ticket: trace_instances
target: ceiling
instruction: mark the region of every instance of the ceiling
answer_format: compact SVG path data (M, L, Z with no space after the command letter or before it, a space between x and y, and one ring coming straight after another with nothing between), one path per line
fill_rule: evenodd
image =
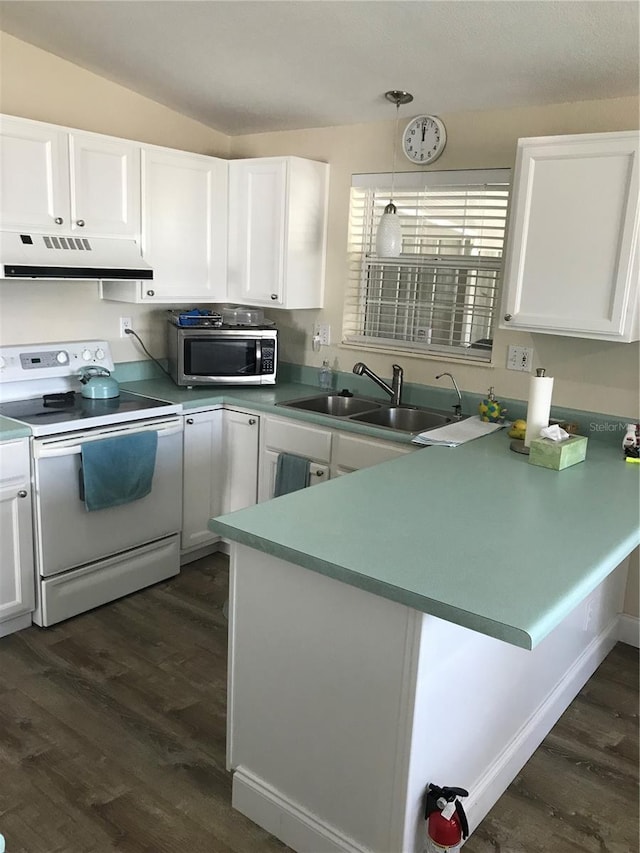
M509 108L636 95L640 89L639 4L636 0L397 0L144 0L6 0L0 3L0 29L163 104L228 135L372 122L395 117L395 107L383 98L386 89L406 89L414 95L414 103L401 108L401 115Z

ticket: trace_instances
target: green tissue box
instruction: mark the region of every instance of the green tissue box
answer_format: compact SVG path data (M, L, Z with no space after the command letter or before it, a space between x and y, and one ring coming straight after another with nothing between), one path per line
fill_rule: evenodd
M585 460L588 438L583 436L572 436L562 441L553 441L547 438L533 439L530 443L529 463L554 470L562 470Z

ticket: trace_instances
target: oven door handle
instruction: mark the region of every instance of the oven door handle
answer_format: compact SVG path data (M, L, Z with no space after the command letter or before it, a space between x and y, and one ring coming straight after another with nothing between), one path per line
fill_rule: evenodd
M81 443L77 443L77 440L72 440L72 443L59 442L54 445L39 444L35 446L34 451L35 458L48 458L66 456L80 454L82 445L90 442L126 434L137 434L155 429L150 425L148 428L139 430L131 430L115 431L112 433L88 437L82 439ZM176 426L172 426L165 429L159 429L155 428L158 434L158 438L167 437L171 435L178 434L184 430L181 422Z

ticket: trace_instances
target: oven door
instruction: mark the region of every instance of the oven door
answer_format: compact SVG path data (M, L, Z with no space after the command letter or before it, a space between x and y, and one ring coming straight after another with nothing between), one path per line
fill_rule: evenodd
M144 544L179 531L181 526L182 486L182 419L173 417L93 430L89 433L35 439L33 443L35 482L36 562L41 577L50 576ZM157 452L151 491L147 496L124 505L88 512L79 492L81 449L83 443L155 429L158 434Z

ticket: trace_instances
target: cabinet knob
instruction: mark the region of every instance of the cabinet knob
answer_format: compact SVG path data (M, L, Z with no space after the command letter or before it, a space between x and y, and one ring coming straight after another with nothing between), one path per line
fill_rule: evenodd
M155 291L153 290L148 290L146 293L147 296L152 297L155 295Z
M63 225L63 218L59 217L56 217L54 220L55 224L61 225L62 223Z
M79 219L76 223L78 227L83 227L85 226L85 222L83 219Z
M249 418L248 424L251 426L256 424L256 419L251 418L250 420Z
M320 470L316 470L318 471L315 471L316 476L321 477L324 475L324 471Z
M27 490L22 489L17 492L17 496L20 498L26 498L28 494Z
M274 301L278 299L278 294L272 293L270 296L271 300L275 300Z
M504 320L508 322L509 321L512 319L512 315L510 314L505 314L504 316Z
M192 418L188 418L187 420L186 418L186 423L190 425L192 425L194 423L194 419Z

